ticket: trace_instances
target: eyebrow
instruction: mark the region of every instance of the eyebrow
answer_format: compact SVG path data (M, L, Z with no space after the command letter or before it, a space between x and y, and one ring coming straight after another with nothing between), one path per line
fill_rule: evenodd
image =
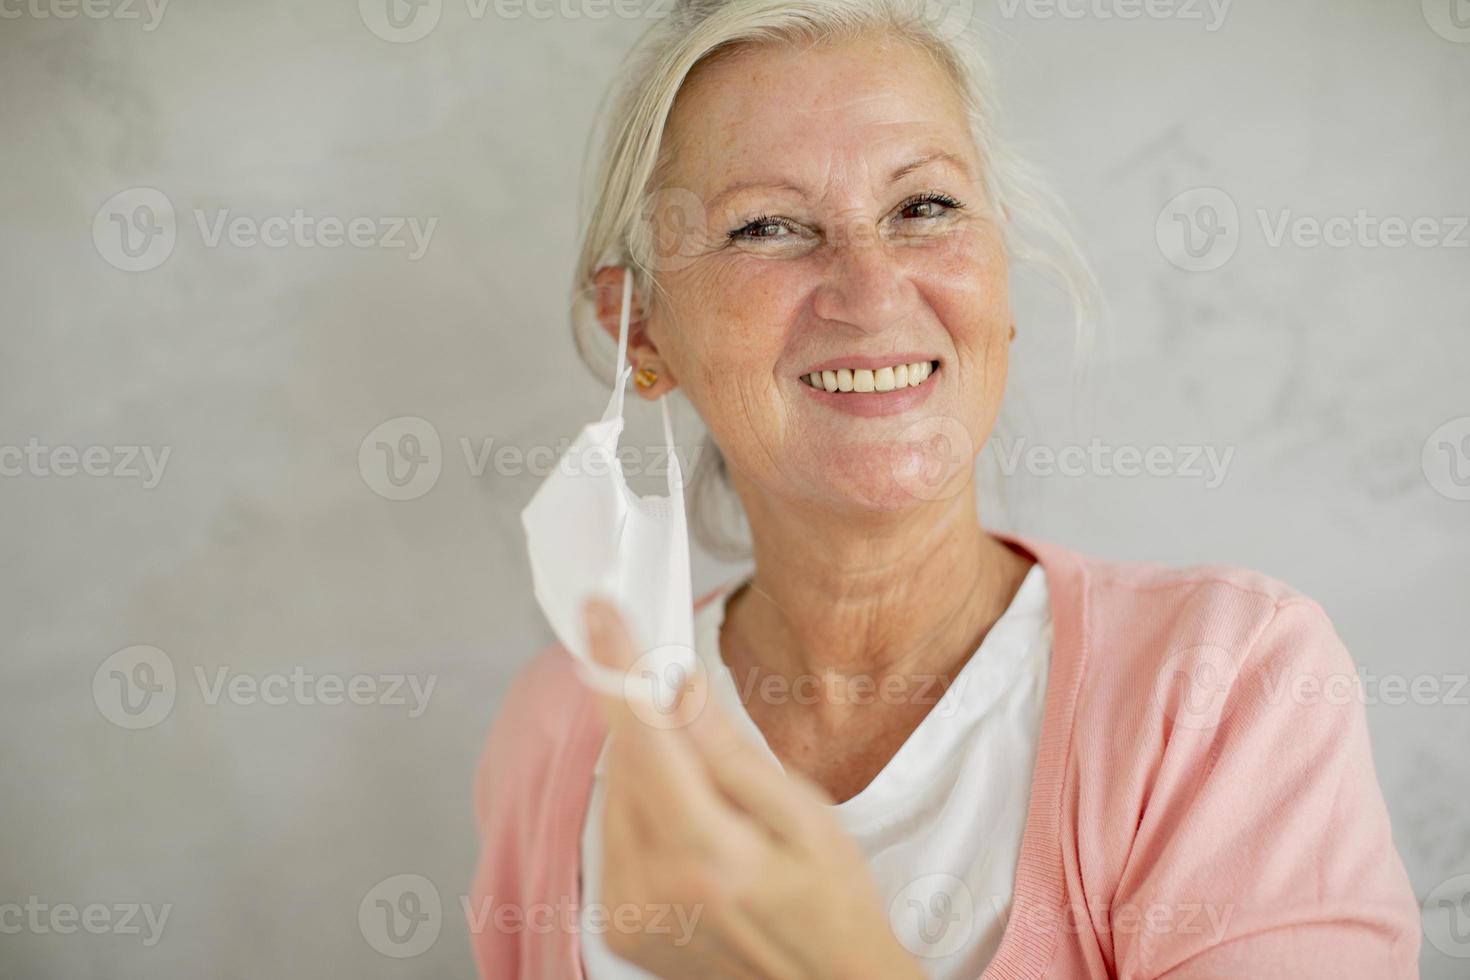
M948 163L968 178L970 175L968 166L964 160L955 154L945 151L936 151L919 158L895 170L889 179L889 183L896 183L904 177L932 163L939 162Z
M887 180L889 184L897 183L905 177L933 163L947 163L966 177L970 177L969 167L961 157L946 151L935 151L915 159L894 170ZM717 205L740 191L757 188L789 191L799 195L806 195L806 190L791 180L776 178L755 178L734 183L726 187L711 199L710 206Z

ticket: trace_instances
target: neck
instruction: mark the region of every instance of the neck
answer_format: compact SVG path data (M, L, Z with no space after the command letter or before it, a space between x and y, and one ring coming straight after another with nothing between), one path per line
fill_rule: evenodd
M750 582L727 602L724 651L731 667L778 672L789 677L864 674L877 678L897 674L927 673L950 676L964 663L1009 603L1031 563L986 533L980 524L971 486L967 492L899 514L855 515L762 500L760 494L742 493L752 534L756 570Z

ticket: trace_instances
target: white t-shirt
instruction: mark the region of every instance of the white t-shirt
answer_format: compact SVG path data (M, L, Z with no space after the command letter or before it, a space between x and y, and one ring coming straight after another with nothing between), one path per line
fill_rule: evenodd
M1045 572L1039 563L1033 566L1010 604L948 688L877 776L859 794L831 808L866 856L895 934L931 977L975 980L997 952L1012 900L1013 883L1029 801L1032 772L1039 741L1053 630ZM611 954L603 938L617 910L600 908L601 822L604 802L603 757L599 756L581 842L581 950L587 980L649 980L650 975ZM696 651L709 674L711 694L760 749L774 756L741 702L736 682L720 658L719 635L730 587L704 605L695 616ZM679 934L680 924L672 914L661 925Z

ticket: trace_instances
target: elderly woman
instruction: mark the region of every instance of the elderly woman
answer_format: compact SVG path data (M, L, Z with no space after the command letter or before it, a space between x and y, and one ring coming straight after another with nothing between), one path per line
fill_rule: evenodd
M705 0L677 4L630 63L610 126L576 283L581 349L601 367L620 333L637 394L651 401L682 391L713 440L696 477L696 536L715 537L709 503L730 492L747 524L754 571L702 600L692 626L698 664L666 713L589 687L565 649L543 652L512 685L490 736L475 793L483 854L467 909L483 977L836 977L1396 978L1417 975L1418 909L1391 835L1357 698L1301 698L1303 686L1355 678L1353 664L1319 606L1269 577L1224 567L1177 569L1088 559L1052 544L989 533L979 520L971 472L1001 405L1014 326L1007 290L1012 260L1047 261L1080 301L1088 280L1046 195L996 139L979 57L918 0ZM628 670L643 651L613 604L586 606L587 651L605 668Z

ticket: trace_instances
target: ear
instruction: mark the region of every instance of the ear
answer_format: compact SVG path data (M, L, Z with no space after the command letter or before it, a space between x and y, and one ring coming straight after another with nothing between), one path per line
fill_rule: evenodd
M628 360L634 370L634 390L648 400L656 399L677 386L677 381L648 334L646 311L638 298L636 288L631 301L627 347ZM623 266L606 266L597 270L593 277L596 316L600 325L616 343L619 331L625 274Z

